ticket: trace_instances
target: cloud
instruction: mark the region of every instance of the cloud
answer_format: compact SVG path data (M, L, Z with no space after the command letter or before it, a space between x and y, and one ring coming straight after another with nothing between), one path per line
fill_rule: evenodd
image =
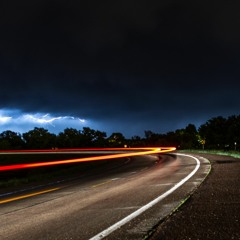
M72 2L67 4L63 1L21 1L11 0L11 4L3 5L0 45L0 76L1 80L0 109L21 109L1 116L1 127L14 122L18 127L23 121L25 127L35 125L56 129L65 122L77 127L94 123L94 128L117 130L139 134L148 129L162 132L182 126L187 122L198 123L216 115L239 114L239 64L240 42L238 9L239 3L228 3L218 0L217 9L215 3L207 1L198 2L194 1L134 1L130 0L103 2L98 1ZM64 118L72 115L74 119ZM80 121L87 118L86 122Z
M11 121L12 117L0 116L0 124L5 124Z
M77 117L69 116L53 116L52 114L36 113L24 113L19 110L11 110L0 110L0 130L3 131L10 129L14 131L21 132L25 132L31 130L35 127L42 127L47 129L54 133L58 133L66 128L70 127L80 129L85 126L91 126L91 122L85 119L81 119Z

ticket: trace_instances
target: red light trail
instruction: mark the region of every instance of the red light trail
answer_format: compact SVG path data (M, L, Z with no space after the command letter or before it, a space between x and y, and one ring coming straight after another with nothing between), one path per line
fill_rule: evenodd
M19 170L19 169L34 168L39 167L50 166L64 164L77 163L82 162L95 161L120 158L136 156L143 155L147 155L161 153L170 152L176 150L176 148L174 147L162 147L158 148L99 148L77 149L67 149L45 150L24 150L0 151L0 153L5 154L15 154L20 153L18 154L31 153L51 153L55 152L59 153L63 153L71 151L72 152L78 152L78 153L86 151L92 151L94 154L94 151L125 151L129 153L120 153L110 154L98 156L78 158L71 159L65 160L57 160L49 162L43 162L29 163L9 165L4 166L0 166L0 171Z

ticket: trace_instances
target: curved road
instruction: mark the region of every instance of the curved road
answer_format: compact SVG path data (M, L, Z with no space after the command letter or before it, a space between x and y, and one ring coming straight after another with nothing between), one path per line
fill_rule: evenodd
M158 156L143 156L114 160L107 165L80 175L76 180L62 182L29 191L6 195L1 194L0 205L0 239L25 239L94 239L94 240L103 238L110 239L142 239L148 235L152 228L158 224L184 201L189 195L204 179L210 170L210 164L205 158L201 157L195 158L188 155L174 154L161 155L160 162Z

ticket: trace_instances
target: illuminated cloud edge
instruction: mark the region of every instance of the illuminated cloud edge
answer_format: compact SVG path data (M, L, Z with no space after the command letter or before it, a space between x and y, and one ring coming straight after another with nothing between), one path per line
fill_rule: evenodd
M66 128L74 128L78 129L86 126L91 127L91 121L81 118L74 116L56 116L49 113L25 113L19 110L4 109L0 109L0 132L4 131L9 130L22 133L31 130L35 127L42 127L49 130L51 132L58 133L62 131Z

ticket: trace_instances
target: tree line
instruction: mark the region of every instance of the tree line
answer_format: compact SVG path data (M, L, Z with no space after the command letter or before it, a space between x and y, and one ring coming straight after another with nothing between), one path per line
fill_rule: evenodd
M64 131L57 134L50 133L47 129L35 127L34 129L22 134L8 130L0 133L0 149L4 150L37 149L75 148L94 147L133 147L156 146L174 146L178 149L208 149L231 150L238 150L240 143L240 115L234 115L227 118L220 116L212 118L198 128L198 130L194 124L188 124L185 128L174 131L171 131L164 134L154 132L150 130L144 130L144 137L136 136L129 138L125 138L123 134L119 132L114 132L108 138L106 132L92 129L88 127L83 127L81 131L73 128L66 128Z

